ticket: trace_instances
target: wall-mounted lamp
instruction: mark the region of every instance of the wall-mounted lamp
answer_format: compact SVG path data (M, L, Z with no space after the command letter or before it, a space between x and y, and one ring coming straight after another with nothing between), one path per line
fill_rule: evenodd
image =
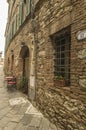
M13 52L15 51L12 50L10 51L13 56Z
M20 44L21 48L25 46L25 43L23 42Z

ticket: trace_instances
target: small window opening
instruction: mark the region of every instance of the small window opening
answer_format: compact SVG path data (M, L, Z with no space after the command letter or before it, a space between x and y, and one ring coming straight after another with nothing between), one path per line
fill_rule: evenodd
M56 36L54 40L55 40L54 43L55 43L54 48L55 46L54 61L54 75L57 76L61 76L65 79L67 87L68 86L70 85L70 44L71 42L70 37L70 33L68 32L65 33L59 36Z

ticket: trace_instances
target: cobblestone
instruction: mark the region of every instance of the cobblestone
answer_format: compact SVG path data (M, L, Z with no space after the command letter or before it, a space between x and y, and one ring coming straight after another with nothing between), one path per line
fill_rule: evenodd
M10 92L10 90L8 91L6 86L4 82L4 78L3 69L4 68L0 67L0 99L3 99L1 100L0 101L0 130L57 130L57 129L54 124L53 126L45 117L44 119L44 116L28 101L30 100L27 100L27 96L16 90L12 90Z

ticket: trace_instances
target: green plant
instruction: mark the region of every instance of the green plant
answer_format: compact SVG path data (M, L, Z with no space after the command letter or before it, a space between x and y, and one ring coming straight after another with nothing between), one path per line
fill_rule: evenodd
M54 79L58 80L62 80L63 78L63 76L59 75L54 77L56 78Z
M28 84L28 78L25 76L24 76L20 78L20 88L27 88Z
M13 71L9 71L8 74L10 76L14 75L13 74Z
M62 87L65 86L65 82L66 84L64 77L60 75L56 76L55 75L54 82L54 86L58 86Z

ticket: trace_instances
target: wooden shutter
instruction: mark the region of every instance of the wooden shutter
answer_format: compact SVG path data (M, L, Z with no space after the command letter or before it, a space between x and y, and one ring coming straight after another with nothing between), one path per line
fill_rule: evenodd
M16 34L17 26L17 16L16 14L15 21L15 32Z
M18 16L18 30L20 25L21 25L21 3L19 6L19 10L18 13L19 11Z
M11 31L10 29L11 33L11 40L12 38L12 24L11 27Z
M20 19L19 14L18 12L17 19L17 31L19 29L19 25Z
M16 33L17 27L17 18L16 20L17 16L15 16L14 23L14 35Z
M30 13L31 7L31 0L27 0L27 15L31 14Z
M14 21L14 36L15 34L15 19Z
M18 13L16 17L17 23L17 31L19 27L19 15Z
M10 27L9 29L9 43L10 41Z
M21 18L23 24L24 16L24 3L22 1L21 8Z
M11 27L10 29L10 34L9 32L10 36L9 34L9 40L11 40Z
M13 20L12 27L12 37L13 37L15 32L13 31L15 31L14 28L14 22Z
M9 43L9 33L8 35L8 45Z
M21 25L23 21L23 3L21 3L19 9L19 25Z

